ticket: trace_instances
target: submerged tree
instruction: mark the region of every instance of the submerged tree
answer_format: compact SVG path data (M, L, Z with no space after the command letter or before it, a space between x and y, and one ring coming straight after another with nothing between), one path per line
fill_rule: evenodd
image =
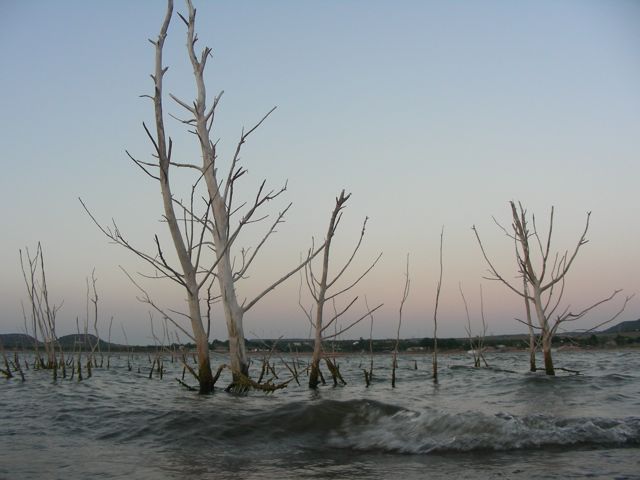
M224 311L229 341L230 366L235 382L248 376L249 363L245 347L243 320L244 314L269 292L302 268L322 250L322 246L310 254L308 258L265 288L251 300L239 302L235 284L245 278L253 262L278 224L282 223L290 204L276 216L253 248L243 248L236 254L235 243L244 227L267 219L268 215L258 213L264 205L282 194L286 189L286 184L279 189L268 190L264 180L252 200L238 203L234 195L238 181L247 171L240 163L240 153L248 138L276 108L273 108L248 130L243 129L225 174L218 163L217 143L211 139L215 114L222 92L208 105L204 76L205 66L213 51L206 46L198 56L194 48L199 38L195 32L196 10L190 0L186 0L188 15L177 14L187 27L187 54L192 65L197 98L190 104L170 94L171 98L186 111L189 117L180 120L196 138L201 151L202 164L179 162L173 159L173 142L165 131L163 101L163 79L168 69L162 62L163 47L173 12L173 1L168 0L166 14L157 40L151 42L155 48L154 94L148 97L153 100L155 117L155 134L143 123L144 129L153 146L155 161L151 162L137 160L127 152L132 161L149 176L159 182L164 212L163 219L169 230L179 265L171 265L162 250L159 239L155 237L156 253L152 255L133 247L122 235L114 222L113 228L105 228L92 218L99 227L110 239L132 251L159 272L154 278L168 278L181 285L186 292L192 333L188 332L152 301L146 291L132 279L143 294L142 299L171 321L196 344L198 355L200 392L211 392L214 383L209 360L208 340L210 331L210 306L213 299L211 291L214 282L218 285L220 299ZM189 170L195 173L191 186L190 202L185 203L177 199L172 192L169 173L172 167ZM206 287L207 317L209 325L205 330L201 305ZM197 212L195 198L203 197L202 211Z
M436 293L433 319L434 323L433 335L434 347L433 351L432 374L432 378L436 384L438 380L438 358L437 335L437 315L442 284L443 270L443 247L444 227L443 225L440 237L439 277L436 289Z
M157 235L155 236L156 250L155 254L146 253L133 246L122 234L115 222L112 227L103 227L93 216L82 201L83 206L96 224L105 235L116 243L128 249L147 262L157 271L156 278L168 278L182 286L187 294L188 314L192 333L188 332L172 319L170 315L155 304L143 288L134 282L143 293L141 300L146 302L175 324L195 343L198 357L198 368L197 377L201 394L213 391L214 385L209 356L208 333L205 329L201 312L200 293L213 274L213 265L203 269L201 262L203 256L205 224L210 212L209 204L205 204L205 213L197 217L193 210L193 185L191 209L183 217L187 228L181 230L170 182L170 167L176 164L172 159L173 142L165 133L162 96L163 90L163 80L168 68L163 65L163 48L173 11L173 1L169 0L166 13L157 40L150 40L155 48L155 69L151 77L154 83L154 94L150 97L153 101L155 117L155 136L143 122L144 129L154 148L157 163L139 161L129 154L132 160L160 185L163 209L163 219L169 230L176 254L178 258L179 266L171 265L166 258ZM157 174L150 172L149 167L158 167ZM193 230L199 225L199 234Z
M409 294L410 287L409 264L409 254L407 254L406 261L405 280L402 297L400 303L398 315L398 324L396 338L392 358L392 380L391 378L392 388L395 388L396 380L397 358L399 349L400 337L400 332L402 324L403 312L404 306ZM434 372L437 372L437 366L435 366Z
M251 300L239 302L235 284L245 278L252 263L275 229L282 221L291 204L278 214L254 248L242 248L239 253L239 265L235 266L234 243L245 226L266 219L266 214L258 217L257 213L264 205L282 194L286 189L286 185L276 190L265 189L266 181L262 182L252 201L236 204L237 200L234 196L237 181L248 172L240 163L241 150L247 139L276 108L271 109L261 120L250 129L242 131L226 174L221 175L218 163L217 144L211 137L216 108L223 92L213 99L211 105L207 105L207 92L204 79L204 72L207 60L211 54L211 48L204 47L198 58L195 48L198 38L195 32L196 10L190 0L186 0L189 17L179 16L187 27L187 52L193 68L197 98L190 104L170 95L191 116L182 122L191 127L198 138L202 159L202 165L182 164L181 167L196 169L205 182L211 209L211 218L204 224L212 237L212 246L216 259L217 279L227 327L229 342L230 365L235 381L248 375L249 363L245 347L243 315L267 294L301 269L321 251L324 245L309 254L307 259L267 286ZM239 216L236 225L232 226L233 216Z
M482 291L482 287L480 287L480 306L482 329L480 334L474 336L472 331L471 320L467 301L462 288L461 282L459 285L459 290L465 309L467 323L465 327L470 348L471 353L473 357L474 365L477 368L481 366L481 359L488 368L488 364L484 356L484 344L487 331L487 327L484 314L484 304Z
M309 380L309 387L316 389L319 383L320 363L323 357L323 341L334 338L345 332L380 308L382 304L368 310L365 314L353 321L343 328L337 328L337 322L358 300L357 295L347 303L346 307L339 311L334 310L334 314L328 321L324 321L325 305L329 300L334 303L339 296L346 293L357 285L373 268L381 257L381 253L364 272L352 282L339 288L335 292L331 292L331 288L334 287L348 269L355 257L361 245L365 232L367 219L364 221L359 239L350 257L331 279L329 275L330 252L333 238L342 217L342 211L351 194L346 194L343 189L341 193L336 199L336 203L331 215L327 233L322 250L322 271L319 279L314 275L313 266L310 260L314 250L310 250L305 268L305 278L308 289L315 302L315 315L310 311L303 309L314 331L314 348L311 361ZM337 373L337 369L330 359L324 358L335 379ZM336 327L333 333L329 334L325 333L330 326Z
M544 362L544 370L547 375L554 375L555 371L551 351L552 338L563 323L580 319L597 307L613 299L622 290L616 290L610 295L575 313L571 311L569 306L559 310L565 288L565 279L581 247L587 243L586 236L589 227L590 211L587 215L584 229L575 247L572 252L556 253L552 255L551 249L554 215L553 206L551 209L547 234L545 242L538 231L533 214L530 227L527 212L519 202L518 206L511 200L512 225L511 231L497 224L514 243L518 272L523 280L523 288L519 289L499 273L487 254L475 225L473 229L483 256L488 265L491 275L488 279L499 281L515 293L524 298L526 306L533 305L538 322L537 328L540 333ZM621 314L630 298L627 297L619 311L612 317L598 326L611 322ZM532 323L529 318L527 324L533 329Z
M60 361L64 367L64 353L59 344L56 332L56 320L57 314L62 305L57 306L50 304L42 245L38 242L36 252L33 257L27 248L24 254L20 249L20 261L24 280L29 300L32 329L35 341L36 364L42 368L53 369L54 379L57 378L58 361L56 355L56 346L60 351ZM41 358L38 350L39 336L42 340L46 355L46 362ZM25 311L25 325L27 316Z

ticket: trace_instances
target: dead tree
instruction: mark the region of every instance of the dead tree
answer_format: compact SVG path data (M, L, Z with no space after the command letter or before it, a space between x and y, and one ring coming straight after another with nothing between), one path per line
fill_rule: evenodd
M322 250L322 246L313 252L306 260L269 285L251 300L239 301L235 284L245 278L254 260L278 225L284 221L285 215L291 204L279 213L253 248L242 248L237 256L239 260L237 266L234 244L238 236L245 226L266 219L266 215L257 216L263 206L281 195L286 189L286 184L280 188L271 190L266 187L266 181L262 182L252 201L238 204L234 194L238 180L248 172L240 163L241 150L248 138L276 108L273 108L248 130L243 129L225 175L218 164L217 143L212 140L212 129L216 111L222 92L208 105L204 74L206 63L212 52L211 48L205 46L198 56L194 48L198 39L195 32L196 10L190 0L186 0L188 13L186 17L179 14L187 29L187 50L193 69L197 97L191 104L171 95L172 99L186 111L188 118L181 121L197 136L201 151L202 165L179 163L178 167L195 169L204 180L211 209L211 218L205 224L212 238L212 247L215 253L218 284L227 327L229 342L230 366L235 381L242 376L248 376L249 361L246 354L243 323L244 314L268 293L297 272L309 261Z
M93 361L94 367L98 366L96 354L96 349L100 357L101 360L100 367L102 367L103 357L100 342L101 342L98 327L98 301L99 299L96 286L97 280L95 276L95 268L91 275L91 281L93 294L90 296L89 281L87 278L87 324L90 317L89 308L89 301L93 306L93 313L92 317L93 321L93 326L96 340L95 344L91 345L91 340L88 334L88 325L85 326L86 343L91 347L91 351L89 359L89 362Z
M366 386L369 387L372 381L373 377L373 366L374 362L373 349L373 340L372 336L374 319L373 314L369 313L370 321L370 325L369 348L369 369L364 369L364 374ZM370 310L367 299L365 296L365 306L368 311L372 311Z
M148 254L133 246L123 235L114 221L112 228L102 226L94 217L80 198L82 205L100 230L113 241L129 250L148 263L157 273L154 278L168 278L181 286L187 294L188 314L192 333L189 333L166 312L155 304L145 290L129 277L144 294L138 299L149 304L166 318L175 323L196 345L198 357L198 370L197 375L200 393L209 393L214 389L214 383L210 363L208 337L202 319L200 300L200 291L212 278L215 265L206 267L201 266L205 252L204 236L206 223L210 210L210 203L205 201L204 214L195 215L193 208L184 212L183 219L186 226L182 231L175 209L176 204L172 192L170 180L170 167L176 165L172 159L173 141L166 135L164 123L163 98L163 80L168 68L163 65L163 48L173 11L173 1L169 0L165 16L157 40L149 40L155 46L155 69L151 77L154 83L154 94L148 97L153 101L155 117L155 136L143 122L143 127L154 148L154 153L157 163L140 161L127 153L132 160L148 175L159 183L163 207L163 219L167 226L179 261L179 266L170 265L164 254L157 235L155 236L156 254ZM191 204L192 208L195 188L195 184L192 189ZM155 166L157 173L151 171Z
M379 260L382 254L378 256L364 272L351 282L332 291L331 290L347 271L355 257L362 243L365 233L367 218L365 218L357 244L347 260L332 278L329 277L329 269L332 241L342 217L342 211L351 194L346 194L343 189L336 201L335 205L330 218L327 234L322 249L322 270L319 280L313 272L312 256L314 252L313 246L309 251L304 267L305 278L308 289L315 303L315 316L311 309L306 311L300 300L300 305L312 327L314 334L314 348L311 361L309 379L309 388L316 389L319 383L320 369L320 363L323 357L323 342L345 332L380 308L382 303L372 309L367 308L367 312L353 321L343 328L337 328L337 321L358 301L358 295L351 299L341 311L336 310L331 318L325 322L324 315L324 308L327 301L335 302L338 297L346 293L356 286L374 267ZM338 374L336 366L329 359L325 358L327 365L335 379ZM325 333L333 324L334 332L330 334Z
M459 289L465 309L467 321L465 328L469 342L470 348L473 358L474 367L479 368L481 365L481 359L488 368L488 364L484 356L484 343L487 331L487 327L484 314L482 287L480 289L480 294L482 329L480 334L474 336L472 332L471 320L467 301L463 291L461 283L459 285Z
M438 352L437 341L437 315L442 284L443 268L443 245L444 225L441 230L440 243L439 267L440 266L438 283L437 284L433 319L434 325L433 335L434 337L434 344L432 368L432 378L437 384L438 378L438 360L437 356Z
M57 340L56 327L56 316L62 305L58 306L50 304L42 246L39 242L33 258L27 248L24 254L20 249L20 261L31 309L31 317L36 347L36 361L43 368L53 369L53 377L57 378L58 362L56 356L56 347L59 348L62 363L64 363L64 353ZM43 341L47 359L46 364L42 361L37 350L38 336L38 330Z
M556 253L552 255L551 249L554 215L554 208L551 208L548 231L544 241L537 228L534 214L530 226L527 212L522 205L510 202L512 218L511 230L506 229L496 222L508 237L514 242L518 274L523 280L523 289L518 288L498 272L485 250L476 227L472 227L491 276L487 279L498 281L515 293L525 299L525 305L531 304L535 309L541 340L544 362L544 370L547 375L554 375L555 371L551 351L552 338L564 323L581 319L595 308L610 301L622 291L617 289L610 295L575 313L570 310L570 306L560 309L565 287L565 279L581 247L587 243L586 235L589 227L590 211L587 215L584 229L575 247L572 252ZM612 321L622 313L631 297L626 297L619 311L611 318L600 324L600 326ZM532 323L519 320L532 327Z
M404 305L408 297L410 287L409 264L409 254L407 254L406 264L405 279L404 287L402 296L399 308L399 312L397 332L392 358L392 388L395 388L396 380L396 376L397 360L400 338L400 333L402 322Z
M197 98L190 103L169 95L185 111L188 118L178 120L195 135L201 150L202 164L180 162L172 159L173 142L165 133L162 89L164 76L168 68L162 64L163 47L173 12L173 1L168 0L166 14L157 40L151 42L155 48L154 94L148 97L153 101L155 113L155 135L143 124L146 133L153 145L155 162L140 161L127 153L134 163L160 184L164 211L163 219L168 226L179 262L179 267L169 265L156 237L157 254L153 255L146 254L132 247L122 236L115 225L111 230L99 226L109 237L137 254L160 272L156 277L172 279L186 290L192 334L188 335L196 343L198 352L200 392L208 392L214 387L208 355L208 330L203 327L200 302L202 289L209 282L216 281L225 317L229 342L230 367L235 382L242 377L248 377L249 363L245 347L243 323L244 314L269 292L305 266L304 261L265 288L251 300L239 301L236 289L237 283L246 277L253 262L277 227L283 221L290 204L276 216L253 248L241 248L238 253L235 243L244 227L267 219L268 215L258 214L266 204L280 196L286 189L286 184L279 189L269 190L264 180L252 200L238 203L235 193L238 181L248 172L240 163L241 150L248 138L276 108L273 108L248 130L243 129L227 169L223 170L218 162L217 141L212 141L212 130L216 111L222 92L208 104L204 75L207 60L211 57L211 48L205 46L199 56L195 50L198 38L195 32L196 11L191 1L186 0L187 16L177 14L187 27L187 54L192 65ZM170 167L183 169L194 172L190 201L186 204L173 196L169 180ZM201 187L204 191L204 212L195 212L194 198ZM143 294L143 299L155 309L161 311L138 284ZM175 210L181 212L182 232ZM307 262L321 251L321 247L309 256ZM176 323L166 312L162 312L164 317ZM205 257L212 259L205 267Z
M479 356L482 360L485 366L485 367L489 367L488 363L484 355L485 347L485 340L487 332L488 327L486 321L484 311L484 298L483 294L482 285L480 285L480 307L481 321L482 329L480 334L476 338L476 343L478 346L479 352Z

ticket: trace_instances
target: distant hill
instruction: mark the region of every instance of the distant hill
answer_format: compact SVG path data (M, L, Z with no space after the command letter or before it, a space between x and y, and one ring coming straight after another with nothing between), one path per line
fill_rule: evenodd
M63 349L68 351L81 346L84 351L91 350L95 344L97 339L96 335L73 334L61 336L58 340ZM32 336L24 334L0 334L0 341L5 349L33 349L36 340ZM100 349L106 351L109 347L109 343L100 339ZM111 344L111 350L123 349L123 345ZM38 344L39 348L43 346L43 342L39 340Z
M599 333L608 334L624 333L640 331L640 319L636 320L630 321L624 321L609 328Z
M0 334L0 341L3 347L7 349L22 349L26 348L29 349L33 348L34 342L34 338L29 335L23 334Z
M60 337L58 340L63 349L68 350L73 350L73 349L81 346L84 351L91 350L96 343L97 337L91 334L71 334ZM100 339L100 350L106 350L109 348L109 343ZM122 345L111 344L111 348L114 349L122 348Z

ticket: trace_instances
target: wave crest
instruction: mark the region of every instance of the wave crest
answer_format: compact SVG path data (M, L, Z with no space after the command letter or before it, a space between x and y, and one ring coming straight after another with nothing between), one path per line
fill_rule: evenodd
M477 412L467 412L459 414L442 413L432 409L421 411L402 410L386 416L373 405L360 407L371 410L366 414L360 411L355 417L348 415L339 429L332 431L328 442L334 447L361 450L374 450L416 454L424 454L432 452L465 452L485 450L510 450L549 447L586 446L631 446L640 444L640 418L634 417L621 419L599 418L561 418L544 415L531 415L520 417L507 414L488 415ZM362 418L368 418L370 422L363 422Z

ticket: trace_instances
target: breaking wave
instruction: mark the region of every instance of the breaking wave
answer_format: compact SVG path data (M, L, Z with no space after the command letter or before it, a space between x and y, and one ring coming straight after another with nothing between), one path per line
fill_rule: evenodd
M135 427L121 428L102 435L102 439L116 439L127 441L157 438L195 444L203 441L223 446L256 444L278 446L283 449L294 447L308 450L345 449L410 454L426 454L440 452L502 451L546 448L627 447L640 445L640 417L615 418L593 417L560 417L540 414L519 416L503 413L491 415L475 411L449 413L430 408L411 410L391 404L369 400L321 400L313 402L293 402L265 411L251 413L211 411L207 414L175 411L164 412ZM211 429L202 429L203 425L210 425Z
M500 451L552 447L614 447L636 446L640 444L640 416L619 419L574 417L565 418L543 415L516 416L503 413L491 415L471 411L459 414L444 413L433 409L426 409L421 411L403 410L391 413L388 406L363 401L353 406L355 410L345 415L341 427L330 433L330 444L335 447L359 450L375 450L413 454L424 454L434 452L466 452L484 450Z

